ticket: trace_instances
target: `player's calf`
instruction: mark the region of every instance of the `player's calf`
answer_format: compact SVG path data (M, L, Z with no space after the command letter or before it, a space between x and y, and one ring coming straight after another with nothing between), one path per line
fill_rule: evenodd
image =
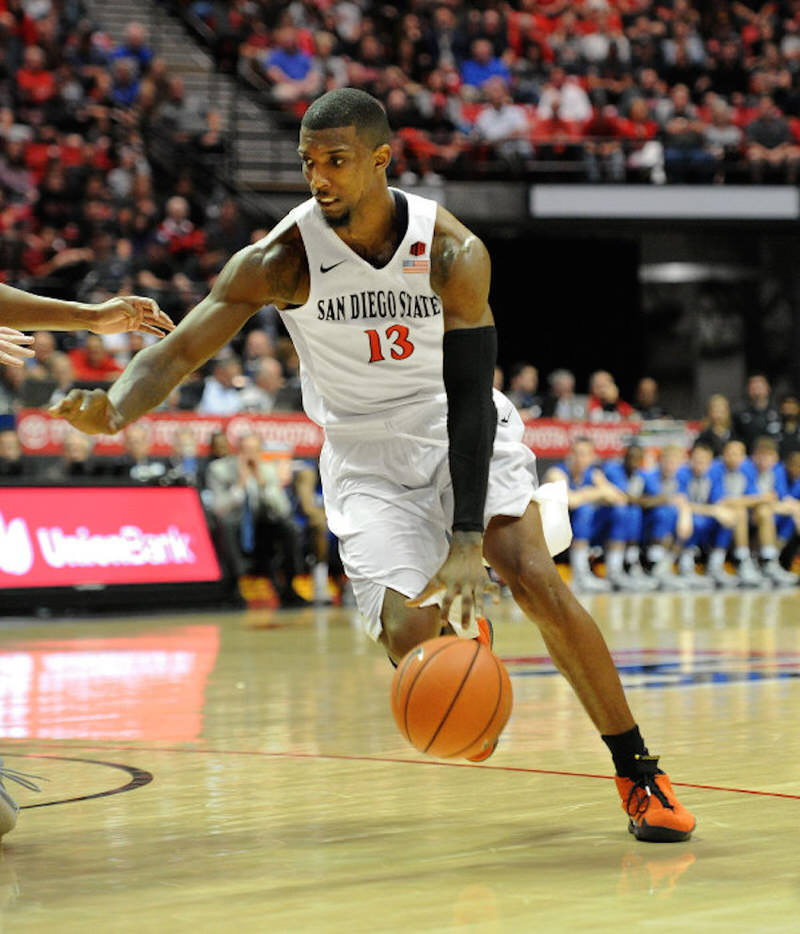
M396 592L387 590L381 615L382 625L381 641L392 661L396 664L410 651L422 642L439 635L441 629L440 606L435 606L416 608L410 608L405 605L406 597Z

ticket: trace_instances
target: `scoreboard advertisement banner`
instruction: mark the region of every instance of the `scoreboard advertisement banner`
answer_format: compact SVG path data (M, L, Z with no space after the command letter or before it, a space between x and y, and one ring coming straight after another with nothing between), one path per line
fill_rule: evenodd
M151 413L138 421L149 428L152 455L159 457L169 457L177 431L188 428L194 432L200 456L206 456L211 435L224 431L233 447L243 434L258 433L266 450L286 450L296 457L311 458L319 456L324 438L322 430L301 413L261 415L209 416L190 413ZM599 458L621 457L627 443L636 438L647 447L660 447L673 440L689 445L698 426L676 421L657 426L651 422L601 422L537 419L526 422L524 441L537 455L545 459L564 458L574 437L588 437L594 442ZM18 415L17 428L26 455L57 455L61 453L63 437L71 429L66 421L52 418L40 410L24 410ZM96 436L94 451L99 457L123 454L122 432L112 436Z
M127 585L217 582L222 576L196 489L182 487L160 488L140 487L0 487L0 588L103 587L107 585Z

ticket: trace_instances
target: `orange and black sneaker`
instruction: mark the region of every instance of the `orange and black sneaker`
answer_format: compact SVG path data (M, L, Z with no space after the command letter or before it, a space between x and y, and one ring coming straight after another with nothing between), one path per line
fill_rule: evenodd
M639 840L651 842L676 842L688 840L696 825L695 817L677 800L667 775L657 767L658 757L647 755L636 755L638 775L634 778L615 776L615 782L622 801L622 806L629 818L629 831Z

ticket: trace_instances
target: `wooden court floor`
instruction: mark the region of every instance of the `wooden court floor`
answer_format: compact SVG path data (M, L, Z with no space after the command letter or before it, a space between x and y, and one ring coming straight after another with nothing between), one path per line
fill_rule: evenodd
M700 822L694 838L687 844L657 845L634 842L618 803L605 750L565 683L554 673L535 629L507 602L494 609L497 651L507 662L515 693L514 714L496 755L484 765L446 764L417 755L396 732L387 704L391 670L379 651L362 636L349 610L188 614L66 621L7 620L0 625L0 745L7 765L44 777L40 795L12 786L25 810L0 851L0 930L7 932L401 932L798 932L800 916L800 592L762 593L593 597L586 600L610 641L643 732Z

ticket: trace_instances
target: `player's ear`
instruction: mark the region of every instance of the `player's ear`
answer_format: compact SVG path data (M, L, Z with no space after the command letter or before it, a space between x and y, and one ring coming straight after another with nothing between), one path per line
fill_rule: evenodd
M376 169L385 170L387 169L391 161L391 148L388 143L377 146L374 152L374 164Z

